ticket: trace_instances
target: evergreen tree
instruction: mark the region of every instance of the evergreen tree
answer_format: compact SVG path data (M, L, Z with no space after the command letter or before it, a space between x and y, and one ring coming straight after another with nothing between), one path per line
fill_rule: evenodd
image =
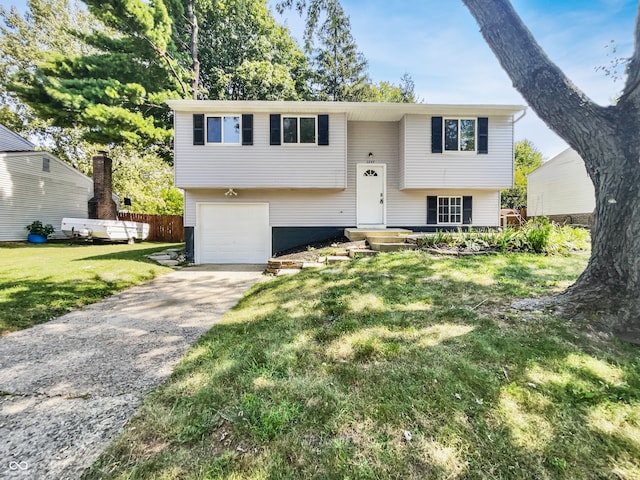
M162 0L152 0L148 3L142 0L84 0L90 12L102 25L91 33L75 31L74 35L84 46L82 51L60 52L53 49L42 54L42 59L31 69L17 71L12 75L13 83L8 87L15 92L21 101L29 105L39 117L50 120L54 126L66 128L83 127L82 136L87 141L106 145L129 144L141 148L156 146L166 154L172 137L171 124L168 109L164 103L166 98L177 98L189 95L188 74L173 57L174 48L171 39L171 21Z
M367 75L367 62L363 54L357 49L357 45L350 31L350 21L338 0L328 0L326 7L326 18L319 26L316 33L317 47L313 49L312 58L312 64L314 71L312 85L312 94L319 100L342 101L363 101L367 98L369 83L369 79Z

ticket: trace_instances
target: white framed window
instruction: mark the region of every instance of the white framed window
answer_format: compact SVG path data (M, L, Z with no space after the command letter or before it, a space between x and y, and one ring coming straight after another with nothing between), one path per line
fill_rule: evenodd
M241 141L241 115L206 115L206 141L207 145L226 144L240 145Z
M50 172L50 159L45 157L43 157L42 160L42 171L45 172Z
M466 118L455 119L445 118L443 127L444 147L444 151L452 151L475 152L477 142L476 137L477 133L476 124L476 119L464 119Z
M438 224L462 224L462 196L453 196L451 197L438 197L437 201L438 213Z
M317 142L317 116L282 116L282 144L308 144L315 145Z

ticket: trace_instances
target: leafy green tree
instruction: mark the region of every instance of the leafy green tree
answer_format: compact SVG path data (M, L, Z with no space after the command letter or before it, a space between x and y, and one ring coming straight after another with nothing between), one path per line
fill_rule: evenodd
M305 55L298 47L286 29L278 24L270 13L265 0L195 0L194 9L198 27L197 49L200 77L198 98L213 99L271 99L289 100L304 99L308 97L308 89L306 83L309 73ZM193 51L193 31L194 21L189 16L187 5L181 0L167 0L167 5L174 22L174 41L180 52L178 56L185 65L189 62L193 63L193 58L187 58L187 53Z
M503 190L501 193L501 204L503 208L521 209L527 206L527 175L540 166L543 162L542 153L528 140L526 139L515 143L515 152L514 163L515 169L514 188Z
M182 214L182 195L179 190L173 187L173 168L159 156L153 152L143 151L126 146L110 148L109 155L113 161L113 191L122 199L126 197L132 199L131 212L135 213L158 214Z
M414 90L414 82L409 74L405 73L401 79L400 85L396 85L390 82L382 81L377 84L370 84L364 99L365 101L374 102L407 103L417 103L417 99Z

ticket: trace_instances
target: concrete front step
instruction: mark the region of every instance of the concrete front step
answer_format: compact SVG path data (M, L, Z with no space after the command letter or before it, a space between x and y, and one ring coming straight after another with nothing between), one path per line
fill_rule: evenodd
M352 249L349 249L349 256L352 258L367 256L373 256L377 254L378 254L378 252L368 248L356 248Z
M375 251L384 252L391 252L405 250L412 250L416 249L416 245L411 243L398 242L392 243L381 243L375 242L370 244L370 248Z
M351 241L358 241L365 240L369 236L396 236L404 234L407 235L412 233L412 230L392 228L388 229L377 229L355 228L348 228L344 230L344 235Z
M406 235L392 235L382 236L375 234L377 235L368 235L366 238L368 244L375 243L401 243L406 241Z

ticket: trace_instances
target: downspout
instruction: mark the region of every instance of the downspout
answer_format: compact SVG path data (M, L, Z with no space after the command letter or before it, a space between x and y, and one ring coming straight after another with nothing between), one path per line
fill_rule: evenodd
M515 146L514 125L525 117L527 112L527 108L525 107L521 115L517 118L513 120L512 125L512 156L513 160L512 165L512 187L510 188L515 188L515 149L514 151Z

